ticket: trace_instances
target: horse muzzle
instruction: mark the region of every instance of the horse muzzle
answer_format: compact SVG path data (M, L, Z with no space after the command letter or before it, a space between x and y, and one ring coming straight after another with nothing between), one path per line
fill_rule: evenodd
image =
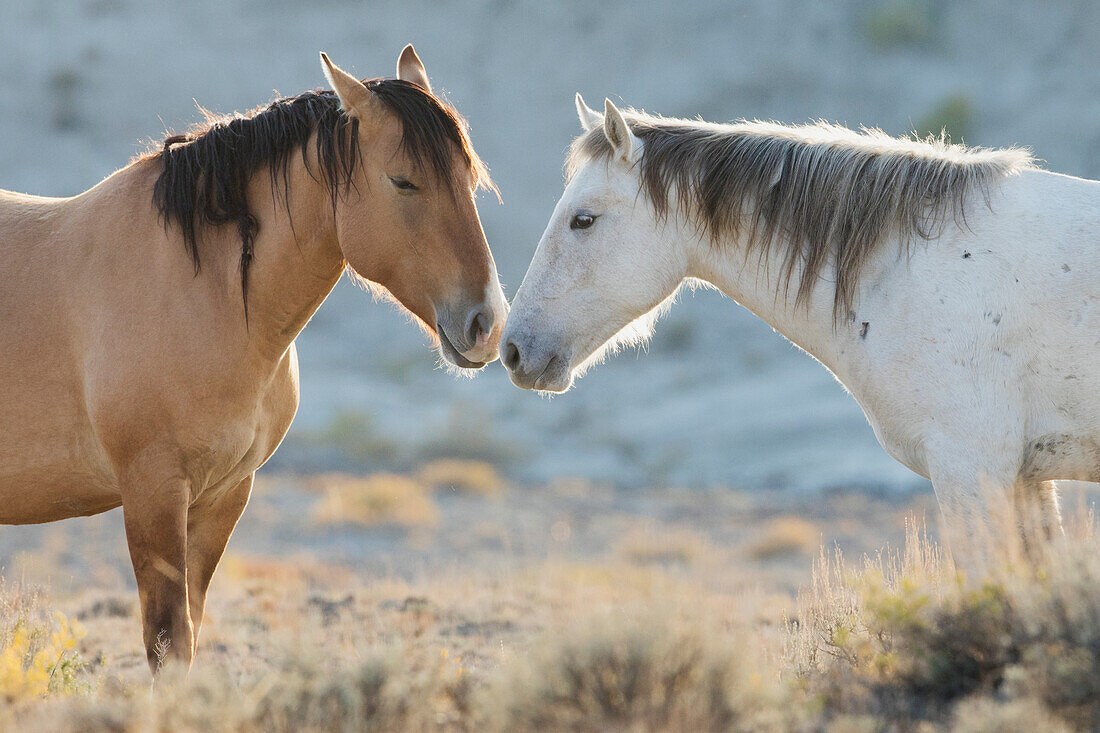
M445 359L458 367L474 369L480 368L497 359L499 355L499 344L505 320L507 316L506 312L498 315L493 307L484 302L470 308L442 309L437 320L436 329L440 342L441 351Z
M508 371L512 381L517 387L545 392L561 393L567 391L573 383L569 356L563 350L545 348L520 334L514 333L509 329L509 333L504 335L501 348L502 362Z

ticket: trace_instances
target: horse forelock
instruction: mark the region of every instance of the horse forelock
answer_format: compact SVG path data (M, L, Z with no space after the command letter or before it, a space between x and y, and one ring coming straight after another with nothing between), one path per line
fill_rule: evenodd
M402 150L419 165L432 172L449 186L453 187L458 179L454 156L456 150L467 171L471 173L475 185L499 194L489 175L488 168L474 150L469 135L467 122L449 103L413 83L394 79L373 79L364 83L402 123Z
M715 243L727 239L743 239L748 249L782 247L784 287L788 291L798 270L796 302L805 302L829 266L835 278L834 319L850 310L862 267L890 231L898 234L904 242L937 237L949 220L965 225L966 204L975 191L988 203L993 184L1034 164L1029 150L1013 148L995 150L952 144L943 136L924 139L894 138L877 129L852 130L822 121L800 126L754 121L718 124L661 117L629 109L623 115L643 146L636 167L642 191L661 219L675 209ZM591 160L610 161L613 149L600 124L575 139L565 163L569 179Z

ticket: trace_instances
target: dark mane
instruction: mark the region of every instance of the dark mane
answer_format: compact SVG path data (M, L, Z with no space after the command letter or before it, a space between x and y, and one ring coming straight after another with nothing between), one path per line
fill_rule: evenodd
M240 271L246 318L248 279L258 225L246 193L252 176L266 167L274 193L281 185L286 206L289 202L288 164L293 151L304 152L314 132L318 170L310 170L311 177L327 187L334 211L339 196L346 192L361 161L358 120L343 113L337 94L328 90L312 90L296 96L279 99L241 115L216 116L206 112L206 122L185 134L169 136L159 149L144 156L158 158L163 167L154 187L153 200L166 225L179 226L197 274L201 266L198 244L202 226L235 223L241 242ZM482 186L493 188L487 170L471 146L464 119L448 104L414 84L394 79L376 79L363 82L402 123L402 148L407 155L453 190L456 179L452 155L455 148Z

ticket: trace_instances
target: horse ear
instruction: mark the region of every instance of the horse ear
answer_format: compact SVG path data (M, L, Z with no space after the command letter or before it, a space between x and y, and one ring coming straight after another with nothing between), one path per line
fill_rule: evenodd
M332 63L326 53L321 52L320 56L324 73L329 83L340 99L342 109L350 114L353 109L365 110L371 100L371 93L364 84Z
M580 123L586 133L603 122L601 115L587 106L581 94L578 91L575 96L576 109Z
M636 137L632 132L622 114L610 99L605 98L604 131L615 152L616 156L622 160L630 162L632 153L636 148L638 141Z
M424 66L411 44L409 44L402 50L397 63L397 78L404 81L418 85L428 92L433 92Z

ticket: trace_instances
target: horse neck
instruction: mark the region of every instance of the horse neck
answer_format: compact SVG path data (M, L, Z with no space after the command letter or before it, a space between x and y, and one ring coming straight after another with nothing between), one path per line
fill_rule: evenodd
M311 156L310 169L306 167L302 153L296 151L289 160L286 190L281 174L273 190L272 180L265 170L256 173L248 193L259 226L253 249L254 253L248 285L248 318L249 340L267 356L282 356L334 287L345 265L337 240L332 206L328 188L309 173L318 170L311 141L305 154Z
M802 266L797 264L788 282L784 260L787 244L781 241L768 248L748 247L747 243L727 240L714 242L708 237L697 234L692 226L690 237L689 276L708 282L766 322L793 343L812 355L835 373L842 367L841 360L845 352L843 341L847 338L850 324L845 320L834 322L834 295L832 269L825 268L817 285L806 299L796 303L795 295L802 272Z

